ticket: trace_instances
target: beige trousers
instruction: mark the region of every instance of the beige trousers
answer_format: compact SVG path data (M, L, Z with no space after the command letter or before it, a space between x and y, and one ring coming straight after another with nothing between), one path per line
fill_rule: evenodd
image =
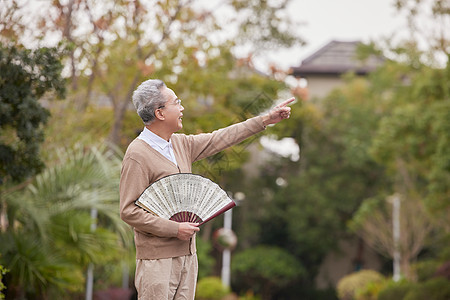
M194 300L198 270L198 263L196 254L184 256L164 259L148 260L136 259L136 265L135 284L137 291L139 300L148 300L153 299L158 300L162 300L166 299L171 300Z

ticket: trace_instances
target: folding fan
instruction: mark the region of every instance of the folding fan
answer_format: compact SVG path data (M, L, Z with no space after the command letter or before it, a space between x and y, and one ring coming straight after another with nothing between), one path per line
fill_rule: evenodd
M236 205L235 203L220 186L203 176L189 173L176 173L178 174L169 175L156 181L148 187L135 202L136 205L157 216L167 219L179 222L188 222L199 223L199 226L230 209Z

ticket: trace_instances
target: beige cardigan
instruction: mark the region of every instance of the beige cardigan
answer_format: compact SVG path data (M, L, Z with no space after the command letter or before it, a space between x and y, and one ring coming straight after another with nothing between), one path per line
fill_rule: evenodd
M121 173L120 186L120 218L134 228L136 252L136 259L157 259L181 256L196 253L195 237L188 241L184 241L177 238L178 228L178 223L155 216L138 207L134 202L148 186L160 178L177 173L191 173L192 163L196 161L217 153L228 147L238 143L255 134L264 130L263 122L261 117L255 117L242 122L210 133L194 135L173 134L171 139L178 167L142 140L137 138L131 142L124 156Z

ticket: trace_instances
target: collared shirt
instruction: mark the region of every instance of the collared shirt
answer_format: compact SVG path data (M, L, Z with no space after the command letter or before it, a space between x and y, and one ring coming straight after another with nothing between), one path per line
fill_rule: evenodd
M144 126L144 130L139 134L138 138L143 140L144 141L176 165L178 165L175 157L171 140L167 141L162 138L151 131L145 127Z

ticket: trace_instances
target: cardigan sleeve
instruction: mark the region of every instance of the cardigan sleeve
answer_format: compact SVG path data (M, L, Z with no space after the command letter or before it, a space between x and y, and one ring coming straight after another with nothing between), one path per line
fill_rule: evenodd
M262 118L258 116L236 124L214 131L213 132L187 136L187 147L189 147L191 155L191 161L194 162L215 154L229 147L239 143L251 136L263 131L265 127L263 124Z
M177 222L161 218L153 215L145 211L134 203L148 186L148 176L143 170L139 162L130 157L125 157L123 161L119 188L120 192L120 215L121 219L131 226L140 231L162 237L177 237L179 225Z

